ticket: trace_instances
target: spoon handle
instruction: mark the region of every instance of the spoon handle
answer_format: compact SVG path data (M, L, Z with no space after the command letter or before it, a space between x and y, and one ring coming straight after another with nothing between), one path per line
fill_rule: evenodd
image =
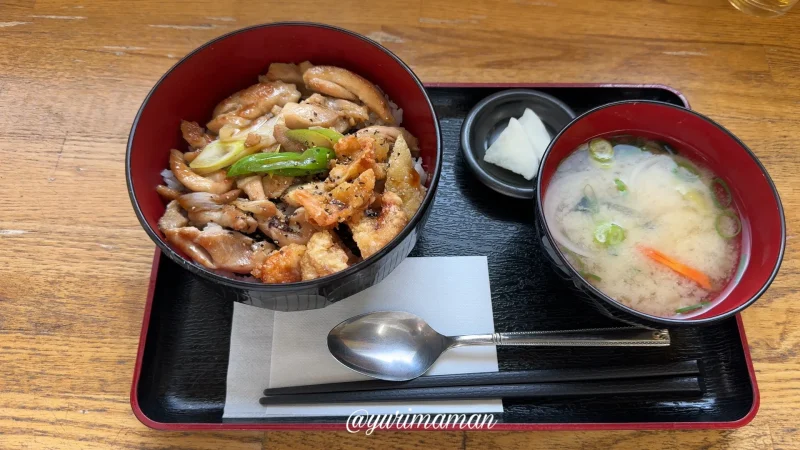
M626 328L587 329L581 330L522 332L515 332L459 336L451 337L452 343L451 347L470 345L550 346L605 347L657 347L670 345L670 338L668 330L654 330L631 327Z

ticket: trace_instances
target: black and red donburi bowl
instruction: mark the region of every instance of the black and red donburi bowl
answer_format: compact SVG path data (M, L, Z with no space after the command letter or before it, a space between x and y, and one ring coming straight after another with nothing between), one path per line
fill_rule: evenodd
M184 268L204 278L210 288L218 290L233 300L271 309L288 311L319 308L347 297L378 283L400 264L413 248L429 214L441 172L442 150L440 130L433 107L420 81L405 63L382 46L358 34L331 26L309 23L273 23L242 29L212 40L184 57L159 80L144 101L134 121L127 146L126 175L129 194L136 214L144 229L164 254ZM179 129L181 120L207 122L215 105L230 94L256 83L259 74L265 74L271 62L301 62L307 60L320 65L333 65L349 69L376 84L403 110L403 126L418 138L423 166L428 174L427 194L419 209L404 230L378 253L340 272L315 280L284 284L266 284L216 273L199 265L167 244L156 225L166 206L154 189L162 180L160 172L167 168L170 148L185 148Z
M655 327L708 324L734 315L755 302L767 289L777 274L784 254L786 235L784 213L778 193L766 170L751 150L722 126L691 110L665 103L649 101L623 101L602 106L587 112L575 119L554 138L544 156L538 173L536 218L541 240L546 252L559 270L575 283L577 293L606 315L634 324ZM652 316L632 309L604 294L585 279L568 263L565 255L556 244L544 218L543 201L550 181L559 164L581 144L597 137L607 138L616 135L636 135L667 142L683 156L707 166L728 183L742 220L743 257L740 269L741 277L724 300L701 314L684 319Z

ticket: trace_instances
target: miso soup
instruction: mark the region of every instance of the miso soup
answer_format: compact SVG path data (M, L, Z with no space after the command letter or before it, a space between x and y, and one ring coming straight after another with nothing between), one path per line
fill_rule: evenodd
M700 313L721 298L734 277L740 257L742 224L727 183L707 168L675 153L667 144L627 135L609 139L594 139L580 146L560 164L549 183L544 200L543 209L548 228L572 266L588 281L610 297L638 311L662 317L686 317Z

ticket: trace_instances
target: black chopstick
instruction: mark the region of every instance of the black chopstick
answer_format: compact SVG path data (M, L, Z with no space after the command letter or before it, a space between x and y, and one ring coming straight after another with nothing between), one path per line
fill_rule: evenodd
M427 376L403 382L375 380L264 389L264 396L360 391L371 390L424 388L435 387L494 385L581 381L594 381L614 379L631 379L657 377L698 375L700 371L696 360L662 364L607 368L554 369L479 373Z
M670 377L663 378L627 379L592 381L548 383L465 386L458 386L400 389L389 389L362 391L303 394L287 394L262 397L259 402L263 405L278 405L319 403L323 404L353 402L359 403L378 401L413 401L469 399L580 397L602 395L668 394L697 395L703 393L699 378L695 377Z

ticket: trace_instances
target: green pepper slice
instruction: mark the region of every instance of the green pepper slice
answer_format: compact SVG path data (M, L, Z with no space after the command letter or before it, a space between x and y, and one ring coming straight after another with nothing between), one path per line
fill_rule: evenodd
M286 152L276 153L260 153L251 155L236 162L228 171L228 176L232 177L256 173L270 173L288 176L303 176L327 171L329 160L336 158L333 150L321 147L312 147L301 153Z

